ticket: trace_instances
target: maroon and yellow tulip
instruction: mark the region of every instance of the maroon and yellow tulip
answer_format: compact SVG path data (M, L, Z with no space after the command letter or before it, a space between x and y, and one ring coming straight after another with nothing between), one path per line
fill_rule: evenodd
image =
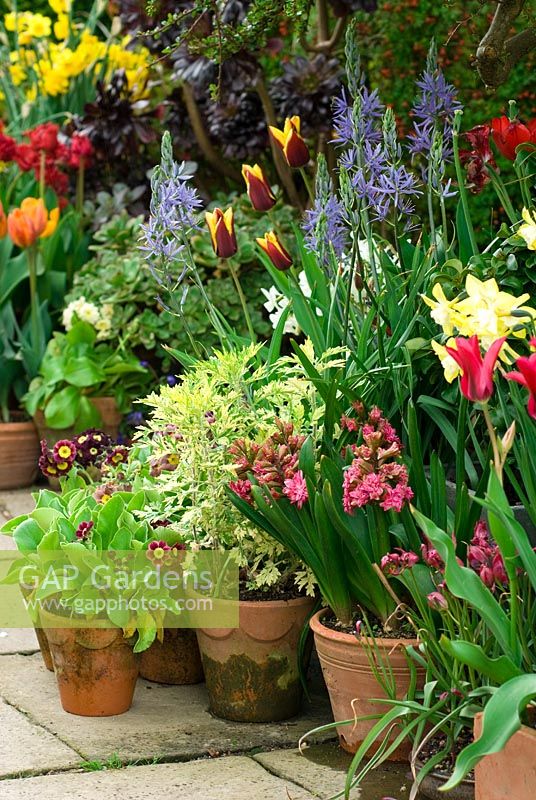
M205 217L210 233L214 250L217 256L221 258L231 258L237 251L237 243L234 226L234 216L233 209L229 208L224 212L220 208L216 208L213 212L206 212Z
M52 235L57 226L59 218L59 208L55 208L48 212L42 199L28 197L23 200L20 207L10 212L7 219L7 231L14 244L21 248L26 248L32 245L39 238L46 238Z
M310 157L308 148L304 140L300 134L300 116L294 116L286 118L283 131L273 126L269 126L269 130L272 137L275 142L281 149L289 166L293 168L299 168L305 166L308 162Z
M292 259L289 253L283 246L277 237L274 231L266 232L264 237L255 239L259 245L269 257L276 269L284 271L290 268L292 264Z
M253 167L245 163L242 167L242 174L246 183L247 193L252 204L255 210L260 211L267 211L271 209L276 201L275 195L273 193L270 185L261 167L256 163Z

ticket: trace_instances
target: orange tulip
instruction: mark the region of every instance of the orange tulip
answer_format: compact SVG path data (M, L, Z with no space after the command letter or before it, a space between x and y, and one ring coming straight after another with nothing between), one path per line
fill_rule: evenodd
M293 116L290 118L286 118L283 131L273 126L269 126L269 130L273 139L282 150L288 164L291 168L297 168L305 166L308 162L310 157L308 148L304 140L300 134L300 116Z
M7 231L7 220L2 203L0 202L0 238L5 238Z
M42 199L28 197L23 200L20 207L10 212L7 219L7 231L14 244L21 248L26 248L32 245L39 238L47 238L55 231L59 218L59 207L48 212Z
M242 174L246 183L247 192L250 200L255 210L260 211L267 211L271 209L276 201L275 195L273 193L270 185L261 167L257 163L253 167L244 163L242 167Z
M278 239L274 231L266 232L264 237L256 239L257 243L266 253L276 268L282 272L290 268L292 264L292 259L290 255Z
M222 258L229 258L237 252L237 244L234 226L234 216L233 209L229 208L224 213L220 208L216 208L213 212L206 212L205 217L211 236L213 247L216 255Z

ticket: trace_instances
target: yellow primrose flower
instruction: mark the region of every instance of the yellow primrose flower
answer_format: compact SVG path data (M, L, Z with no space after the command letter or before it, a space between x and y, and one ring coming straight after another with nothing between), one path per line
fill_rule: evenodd
M431 345L434 351L440 360L441 365L444 371L444 376L447 382L451 383L462 373L461 369L456 361L447 351L446 347L456 349L456 343L454 338L450 338L447 342L445 347L432 339Z
M14 85L17 86L24 82L26 76L26 72L23 67L19 64L15 63L15 64L10 65L9 69L10 75Z
M62 14L68 14L71 9L71 0L47 0L50 7L58 16Z
M425 303L432 309L431 316L434 321L443 328L445 335L450 336L454 330L454 321L455 315L454 310L457 300L449 301L445 295L442 286L437 282L432 289L432 294L437 302L435 302L430 298L424 295L422 297Z
M524 222L519 228L517 232L525 241L526 245L529 250L536 250L536 212L530 212L527 208L523 208L522 215Z

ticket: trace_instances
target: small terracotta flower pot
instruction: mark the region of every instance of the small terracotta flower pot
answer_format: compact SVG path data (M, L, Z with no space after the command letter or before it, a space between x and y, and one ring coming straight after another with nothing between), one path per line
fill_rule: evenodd
M131 643L126 641L120 628L95 629L61 628L62 619L42 611L42 621L45 626L60 694L61 704L65 711L76 715L96 717L122 714L130 708L139 671L139 656L134 653Z
M423 779L419 785L419 792L418 797L427 798L427 800L475 800L475 781L472 779L465 779L456 787L451 790L446 794L440 790L445 783L448 777L439 773L432 771ZM423 764L417 760L417 769L422 768Z
M18 422L0 423L0 490L26 487L31 485L35 480L38 474L39 440L36 428L32 421Z
M162 642L157 640L146 650L141 654L140 669L140 676L147 680L164 684L175 685L182 685L195 684L203 681L204 677L200 654L195 630L187 629L165 628Z
M47 670L52 672L54 671L54 667L49 645L45 630L41 628L36 627L34 628L40 649L41 655L45 666Z
M239 601L240 627L231 629L197 629L197 635L206 681L211 712L224 719L247 722L275 722L295 716L300 712L302 693L298 661L298 644L302 630L314 606L313 598L300 598L287 601Z
M523 725L509 740L503 750L495 754L486 756L475 766L475 779L476 787L475 800L534 800L536 789L536 729ZM482 714L477 714L474 723L475 739L479 738L482 730Z
M97 427L109 435L114 439L117 439L122 416L117 406L115 397L88 397L89 401L97 410L101 417L101 424ZM54 429L47 426L43 411L37 410L34 417L34 421L38 431L40 439L45 439L50 446L59 440L64 438L69 439L82 432L74 426L62 429Z
M387 710L387 706L381 706L371 700L387 697L379 684L371 667L365 646L359 642L355 636L330 629L322 624L322 618L329 612L323 608L312 617L310 625L314 633L315 643L329 695L335 722L353 719ZM403 698L410 685L410 672L405 653L405 646L418 644L417 640L391 639L375 638L375 645L381 653L381 661L388 663L396 684L397 699ZM359 720L337 727L341 747L354 754L376 722L372 720ZM395 761L406 761L412 748L409 740L390 757ZM424 681L424 673L419 677ZM373 746L369 752L375 751Z

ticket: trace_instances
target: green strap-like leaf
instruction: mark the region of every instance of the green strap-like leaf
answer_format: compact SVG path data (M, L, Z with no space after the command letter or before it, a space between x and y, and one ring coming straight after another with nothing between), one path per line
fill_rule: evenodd
M524 674L520 668L504 655L494 658L488 657L478 645L465 641L453 641L442 635L440 642L442 649L457 660L489 678L493 683L500 685L513 678Z

